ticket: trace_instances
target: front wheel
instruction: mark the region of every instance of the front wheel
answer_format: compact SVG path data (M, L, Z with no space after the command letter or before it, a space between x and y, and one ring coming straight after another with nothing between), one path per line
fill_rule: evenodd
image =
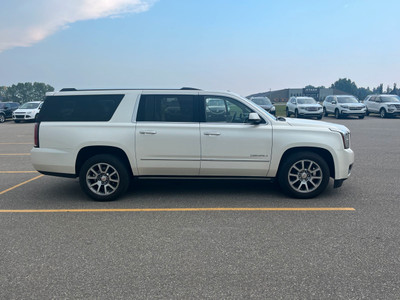
M336 109L335 112L335 117L336 119L340 119L341 115L338 109Z
M296 108L294 115L295 118L299 118L298 110Z
M381 108L380 113L380 117L382 118L386 118L387 117L387 113L385 109L383 108Z
M329 182L330 173L328 165L324 159L318 154L311 152L299 152L289 156L283 163L280 168L278 175L278 179L280 186L284 192L290 196L303 199L315 197L325 190Z
M325 107L323 109L323 113L326 118L328 115L328 113Z
M79 181L82 189L88 196L97 201L111 201L116 199L126 191L130 182L130 177L126 167L119 159L112 155L104 154L96 155L88 159L83 165L79 174Z
M288 108L286 108L286 117L290 117L290 113Z
M359 119L364 119L364 116L358 116Z
M4 114L0 114L0 123L4 123L5 121L5 115Z

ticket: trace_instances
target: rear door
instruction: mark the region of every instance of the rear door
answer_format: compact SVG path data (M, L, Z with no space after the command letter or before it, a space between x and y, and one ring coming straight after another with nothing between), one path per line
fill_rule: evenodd
M203 118L200 124L201 152L201 164L200 175L207 176L266 176L270 165L272 141L272 126L263 120L263 123L255 125L248 122L249 113L254 111L249 107L235 99L228 97L207 95L205 96L200 96L202 105Z
M199 175L200 165L200 137L198 115L198 95L187 95L159 94L157 95L142 95L139 104L137 117L135 138L136 150L136 158L139 175L144 176L148 175L183 176L194 176Z

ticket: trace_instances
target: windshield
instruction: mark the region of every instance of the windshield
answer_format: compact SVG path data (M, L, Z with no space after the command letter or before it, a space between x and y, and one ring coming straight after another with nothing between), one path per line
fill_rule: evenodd
M358 101L355 97L349 96L347 97L337 97L338 103L358 103Z
M381 97L382 102L400 102L400 97L398 96L383 96L385 97Z
M41 103L31 103L33 102L29 103L30 102L26 103L25 103L18 108L21 109L36 109L39 105Z
M316 104L316 101L312 98L297 98L297 103L300 104Z
M255 103L259 105L272 105L272 104L269 98L265 97L254 97L256 98L251 98L251 100Z

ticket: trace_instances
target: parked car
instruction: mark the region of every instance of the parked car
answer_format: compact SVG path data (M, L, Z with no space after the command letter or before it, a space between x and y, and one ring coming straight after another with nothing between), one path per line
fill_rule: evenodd
M21 121L35 121L37 117L43 102L44 101L31 101L33 102L28 102L21 105L18 109L13 112L12 117L15 123L17 123Z
M31 151L31 160L35 169L44 174L68 177L78 177L82 190L93 199L100 201L114 200L126 191L132 178L154 177L239 178L277 179L284 193L297 198L308 198L317 196L328 186L330 176L334 179L334 188L340 187L350 175L354 160L354 154L350 147L350 131L343 125L308 120L288 119L273 116L257 105L233 93L186 89L169 90L80 90L70 89L48 93L40 112L34 131L34 147ZM225 117L217 120L206 112L219 112L219 108L225 107Z
M323 115L323 111L322 107L314 98L310 97L291 97L286 105L286 116L289 117L293 114L295 118L302 117L316 117L319 121Z
M11 118L12 118L12 113L19 107L19 103L13 102L0 102L0 123L4 123L6 119Z
M329 114L333 114L338 119L342 117L352 116L356 116L360 119L364 118L366 114L366 106L359 102L357 98L351 95L331 95L326 97L323 103L324 116L328 116Z
M367 109L367 114L374 113L379 114L381 118L385 118L391 116L395 116L400 115L400 96L394 95L382 94L384 95L370 95L365 98L364 103Z
M268 97L251 97L250 100L255 103L261 107L265 110L273 115L276 115L276 108Z

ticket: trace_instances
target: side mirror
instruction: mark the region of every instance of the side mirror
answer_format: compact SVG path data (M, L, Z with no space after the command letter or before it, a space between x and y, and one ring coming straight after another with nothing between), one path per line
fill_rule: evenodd
M250 113L248 119L249 122L253 124L259 124L261 123L261 119L259 115L258 114L253 112L254 113Z
M338 103L334 100L333 99L332 104L336 104Z

